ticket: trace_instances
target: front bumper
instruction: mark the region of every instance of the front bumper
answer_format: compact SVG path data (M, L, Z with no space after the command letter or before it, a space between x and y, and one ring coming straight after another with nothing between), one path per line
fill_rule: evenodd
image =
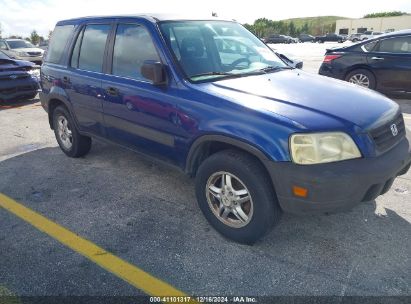
M16 57L20 60L23 60L33 62L39 64L41 64L43 60L43 56L14 56Z
M26 97L30 97L37 93L39 89L39 85L37 80L32 77L26 77L28 78L16 80L6 81L0 82L0 100L10 100L22 98Z
M315 165L299 165L289 162L271 162L268 166L281 208L286 212L297 214L315 213L341 211L349 209L362 202L373 200L388 191L396 177L406 173L410 167L411 159L410 137L408 135L392 149L379 157L358 159L332 163ZM293 186L308 188L307 198L296 197L293 193Z

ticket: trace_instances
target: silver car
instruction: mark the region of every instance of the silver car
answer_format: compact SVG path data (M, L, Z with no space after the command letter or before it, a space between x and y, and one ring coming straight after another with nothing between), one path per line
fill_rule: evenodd
M44 50L36 47L29 42L22 39L2 39L0 42L0 50L2 51L10 57L16 59L29 61L34 62L40 65L43 59Z

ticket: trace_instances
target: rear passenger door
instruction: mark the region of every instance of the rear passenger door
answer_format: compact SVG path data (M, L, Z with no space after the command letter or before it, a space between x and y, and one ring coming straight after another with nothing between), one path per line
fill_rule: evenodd
M103 23L85 24L78 33L69 62L68 74L64 76L62 80L70 100L81 131L90 133L101 136L105 135L103 119L102 96L102 90L101 86L102 82L102 75L105 55L108 42L108 37L113 24L105 19Z
M378 89L389 91L404 91L411 92L411 36L401 36L399 37L393 37L380 40L372 51L367 54L368 63L372 70L376 76Z
M174 104L168 94L166 86L155 86L141 75L141 68L145 60L160 61L160 56L149 31L146 26L138 23L120 23L116 25L108 55L109 61L108 68L102 84L104 99L104 116L109 139L158 157L168 161L174 162L176 158L174 143L174 138L176 130L176 113Z

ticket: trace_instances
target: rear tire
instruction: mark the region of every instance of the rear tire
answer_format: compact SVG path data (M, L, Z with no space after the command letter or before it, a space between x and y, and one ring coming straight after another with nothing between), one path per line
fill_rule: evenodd
M66 107L62 106L57 106L53 112L53 126L56 138L59 145L61 149L66 155L70 157L75 158L81 157L87 154L90 150L92 141L90 137L84 136L79 133L75 126L74 121L72 117Z
M371 89L375 89L376 87L376 79L373 73L368 70L364 69L357 69L348 73L345 78L346 81Z
M196 178L196 195L199 206L204 215L211 225L222 235L239 243L252 244L268 232L273 225L279 222L282 212L277 201L271 181L264 168L255 158L245 153L234 150L225 150L209 156L199 167Z

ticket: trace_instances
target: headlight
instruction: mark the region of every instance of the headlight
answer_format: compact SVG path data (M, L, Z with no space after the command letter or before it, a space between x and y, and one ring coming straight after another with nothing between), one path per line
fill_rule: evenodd
M31 69L33 70L29 70L28 73L33 77L37 79L41 78L40 77L40 70L38 69Z
M18 56L22 57L26 57L29 55L25 52L17 52Z
M293 162L304 165L324 163L346 160L349 159L360 158L361 154L357 146L348 134L341 132L323 132L325 133L295 134L290 137L290 149Z

